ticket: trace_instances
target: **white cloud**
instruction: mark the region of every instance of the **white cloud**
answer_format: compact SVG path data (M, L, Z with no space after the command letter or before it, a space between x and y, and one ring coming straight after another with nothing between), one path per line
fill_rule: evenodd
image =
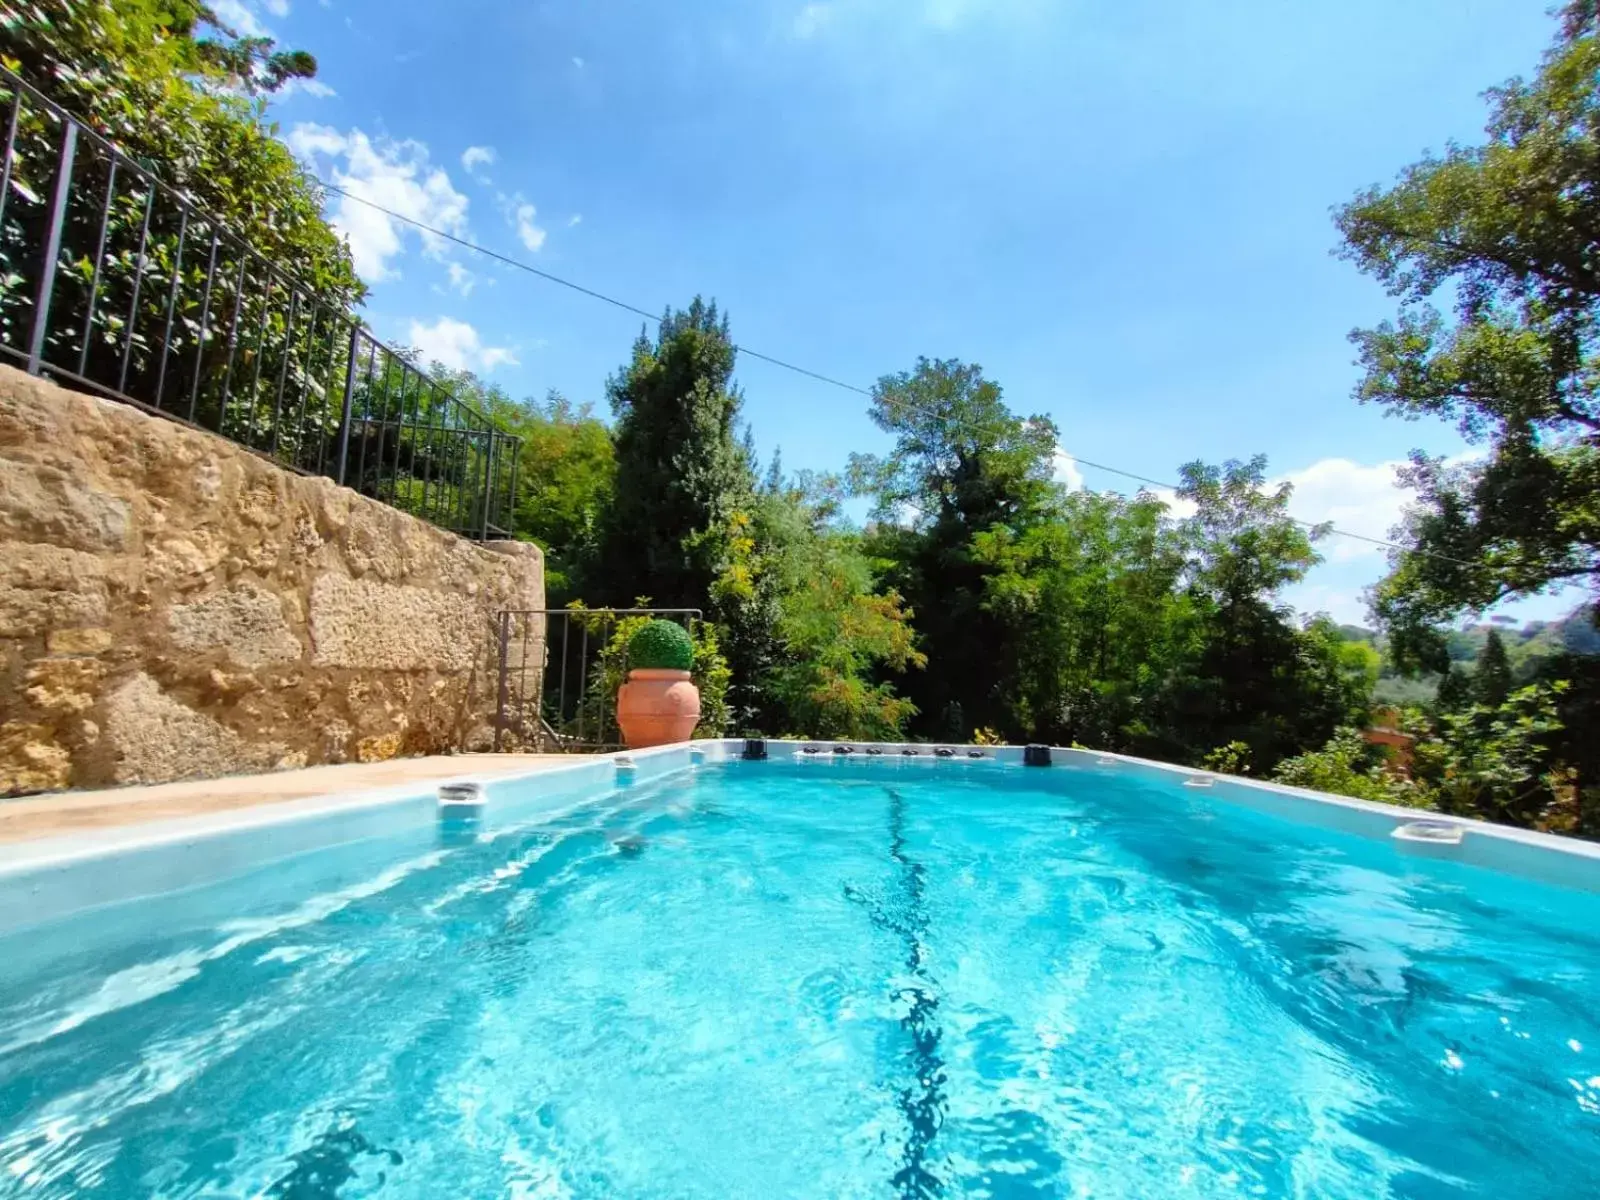
M794 18L791 28L795 38L808 39L823 31L833 20L835 13L834 6L826 0L816 0L801 8Z
M267 30L249 4L242 0L213 0L211 7L223 25L243 37L254 37L267 36ZM283 6L287 13L287 3Z
M461 155L461 164L468 174L481 183L490 182L487 170L481 169L494 165L497 160L497 152L492 146L471 146Z
M476 283L476 276L459 262L453 261L447 264L447 269L451 288L464 297L470 295Z
M1179 497L1174 489L1162 487L1146 487L1144 489L1167 506L1169 517L1175 520L1182 520L1195 516L1199 507L1192 501Z
M420 351L425 362L439 362L448 368L489 372L502 365L519 365L512 349L484 345L477 330L469 324L443 315L431 325L415 320L410 322L408 342Z
M1411 493L1398 486L1396 471L1404 464L1395 460L1367 466L1342 458L1327 458L1269 482L1274 486L1285 481L1294 487L1289 509L1297 519L1315 523L1330 522L1345 531L1387 541L1393 528L1399 524ZM1333 534L1318 547L1329 561L1341 562L1385 555L1385 549L1364 540Z
M1288 509L1296 518L1314 523L1331 522L1346 534L1332 533L1317 545L1325 562L1312 570L1307 579L1284 590L1282 599L1302 613L1326 612L1339 622L1365 625L1371 622L1364 593L1387 572L1387 548L1347 534L1388 541L1415 495L1400 486L1396 475L1402 461L1361 464L1345 458L1325 458L1269 481L1272 486L1286 482L1294 488Z
M514 223L520 240L528 250L536 252L540 250L546 239L547 231L535 223L537 212L536 208L532 203L521 202L514 209Z
M275 99L282 100L298 94L303 94L316 99L334 98L338 94L332 87L316 79L296 79L287 80L275 94Z
M1306 580L1283 589L1279 599L1304 617L1323 612L1339 623L1368 626L1371 620L1365 596L1366 587L1378 577L1364 582L1358 579L1339 580L1338 574L1325 567L1316 567Z
M1082 490L1085 486L1085 480L1076 460L1064 450L1058 447L1053 458L1053 478L1066 486L1069 491Z
M415 140L372 139L357 128L344 133L327 126L303 123L296 125L287 139L290 147L319 173L326 171L332 184L405 217L458 237L467 234L467 197L455 190L446 171L430 164L427 146ZM442 258L448 243L431 233L422 232L370 206L344 196L337 196L328 219L348 240L358 273L370 283L398 277L390 261L403 252L408 234L416 234L431 257Z
M272 15L279 18L284 18L288 16L290 11L290 5L289 0L262 0L264 8Z

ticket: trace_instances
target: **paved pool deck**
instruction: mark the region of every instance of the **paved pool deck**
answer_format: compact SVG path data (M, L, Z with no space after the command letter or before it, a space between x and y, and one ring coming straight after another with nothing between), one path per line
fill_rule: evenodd
M501 776L541 771L576 763L592 756L573 754L469 754L389 760L380 763L328 765L272 773L88 791L74 791L0 801L0 843L10 843L158 820L185 817L316 796L428 782L462 776Z

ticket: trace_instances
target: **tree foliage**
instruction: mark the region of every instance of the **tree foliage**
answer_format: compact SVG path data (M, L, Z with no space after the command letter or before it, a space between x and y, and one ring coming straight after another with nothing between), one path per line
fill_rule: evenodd
M1272 776L1275 782L1384 803L1430 808L1429 796L1409 780L1399 778L1389 772L1375 748L1366 741L1358 729L1345 727L1338 730L1324 746L1286 759L1278 765Z
M832 482L803 476L792 482L774 481L763 508L770 541L769 569L777 598L779 654L764 683L771 696L768 717L774 728L816 737L891 740L899 738L916 705L896 693L891 677L926 666L926 656L917 648L911 613L895 590L879 588L878 573L855 531L837 524Z
M1343 641L1336 627L1324 619L1297 626L1292 612L1277 598L1282 588L1301 579L1320 558L1313 547L1322 529L1307 530L1289 516L1290 485L1267 488L1265 457L1215 467L1193 462L1183 468L1179 497L1195 505L1195 514L1179 524L1186 551L1185 590L1195 616L1193 652L1167 688L1162 754L1193 762L1208 748L1239 740L1249 746L1252 760L1263 770L1304 746L1321 744L1340 725L1363 719L1376 675L1365 653Z
M1290 490L1265 485L1265 460L1185 467L1181 498L1194 506L1194 516L1176 521L1157 497L1071 494L1052 479L1057 431L1045 418L1019 418L1006 407L998 387L974 365L920 359L914 371L884 378L874 393L873 417L897 438L889 455L852 459L852 480L872 496L877 523L867 543L887 563L886 578L910 603L929 666L904 685L919 711L915 729L926 737L967 737L978 727L1015 739L1080 742L1196 762L1215 748L1237 740L1263 768L1363 718L1377 670L1370 650L1347 645L1330 622L1298 623L1276 597L1315 563L1314 537L1286 515Z
M630 363L606 384L615 422L616 484L602 534L598 584L608 599L624 601L646 594L659 606L684 607L707 603L713 584L727 570L735 514L747 510L754 491L753 468L737 435L740 396L732 381L735 354L726 317L697 297L686 310L667 310L653 339L642 334L635 343Z
M1560 33L1532 81L1513 80L1488 92L1491 113L1482 145L1454 145L1407 168L1393 186L1363 192L1337 215L1345 255L1402 301L1397 320L1351 334L1365 374L1356 395L1409 420L1431 415L1451 420L1486 456L1457 466L1418 452L1405 478L1419 496L1404 530L1406 548L1377 594L1377 612L1394 633L1397 652L1413 663L1443 667L1437 625L1461 613L1576 581L1595 589L1600 563L1600 375L1595 368L1596 317L1600 314L1600 44L1593 5L1574 2L1564 10ZM1441 295L1451 303L1449 318L1432 302Z
M1525 826L1536 824L1553 799L1548 754L1552 741L1562 731L1557 702L1568 687L1564 681L1552 685L1536 684L1516 690L1497 705L1475 703L1460 711L1440 714L1434 734L1420 742L1416 750L1416 777L1443 811Z
M1059 496L1050 517L1019 534L1002 525L975 538L976 558L994 571L986 582L983 604L1016 644L1017 672L1008 683L1009 728L1033 738L1149 751L1160 738L1162 695L1193 651L1199 633L1193 600L1179 588L1188 564L1181 535L1167 518L1165 504L1148 494L1129 499L1085 492Z
M1006 696L1016 691L1019 669L1017 640L1009 635L1003 615L987 605L988 587L999 568L984 558L979 539L988 533L1020 537L1044 520L1055 488L1050 479L1057 433L1046 417L1018 418L1004 404L999 386L983 376L980 366L921 358L913 371L883 377L873 390L870 412L873 422L896 439L886 456L852 455L849 472L855 490L871 496L878 525L868 544L869 552L889 563L886 579L919 615L918 624L932 660L932 668L906 680L907 690L922 716L922 729L931 736L964 737L976 726L1016 729Z
M207 5L192 0L22 0L0 11L0 60L139 162L151 166L164 182L193 198L201 210L226 222L270 260L288 263L319 297L334 306L361 300L365 290L354 272L347 246L322 217L322 193L307 177L266 116L266 96L289 81L315 76L316 60L304 51L280 50L267 38L237 38Z
M1384 284L1401 305L1395 320L1351 334L1364 373L1356 396L1402 418L1451 420L1480 454L1462 463L1415 451L1403 478L1418 494L1400 533L1403 543L1373 601L1394 658L1402 667L1440 672L1434 735L1419 756L1419 772L1435 759L1440 805L1524 823L1539 820L1566 795L1600 794L1600 765L1591 751L1599 683L1582 653L1524 649L1515 663L1499 630L1490 631L1471 673L1458 666L1461 634L1449 630L1456 618L1501 602L1577 584L1600 598L1600 376L1595 355L1600 289L1600 23L1593 0L1575 0L1560 9L1557 35L1531 79L1513 79L1487 92L1490 114L1481 143L1453 145L1406 168L1392 186L1369 188L1338 212L1343 255ZM1553 786L1562 762L1573 778Z
M552 390L544 400L513 400L500 386L484 381L469 370L451 369L434 361L428 374L449 391L521 439L512 520L514 536L537 543L544 550L547 601L555 608L582 595L597 552L602 520L610 508L616 464L611 433L588 404L577 405Z

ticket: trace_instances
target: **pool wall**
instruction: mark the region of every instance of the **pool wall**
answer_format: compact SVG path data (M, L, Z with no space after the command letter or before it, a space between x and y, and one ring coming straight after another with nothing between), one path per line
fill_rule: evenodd
M719 739L575 760L572 764L496 778L472 777L265 804L188 818L118 826L77 835L0 845L0 933L48 922L89 909L219 884L312 852L382 838L393 847L435 848L441 839L437 789L447 783L477 783L485 800L476 833L543 819L704 764L742 758L746 743L742 739ZM1352 835L1389 840L1399 826L1420 820L1449 823L1465 833L1458 846L1419 848L1418 852L1562 886L1600 892L1600 844L1207 772L1128 756L1056 747L1051 768L1023 768L1023 747L944 747L952 753L941 759L929 745L816 742L766 740L767 760L802 764L817 770L870 761L883 770L950 771L1038 770L1087 777L1108 771L1157 784L1194 783L1193 802L1231 804Z

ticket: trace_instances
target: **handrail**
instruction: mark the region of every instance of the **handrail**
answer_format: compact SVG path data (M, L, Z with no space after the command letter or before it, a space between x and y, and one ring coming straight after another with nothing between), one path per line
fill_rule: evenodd
M522 441L375 336L339 295L321 291L106 137L12 71L0 65L0 105L9 100L0 185L0 352L39 374L226 437L293 471L323 475L455 532L478 539L510 535Z

